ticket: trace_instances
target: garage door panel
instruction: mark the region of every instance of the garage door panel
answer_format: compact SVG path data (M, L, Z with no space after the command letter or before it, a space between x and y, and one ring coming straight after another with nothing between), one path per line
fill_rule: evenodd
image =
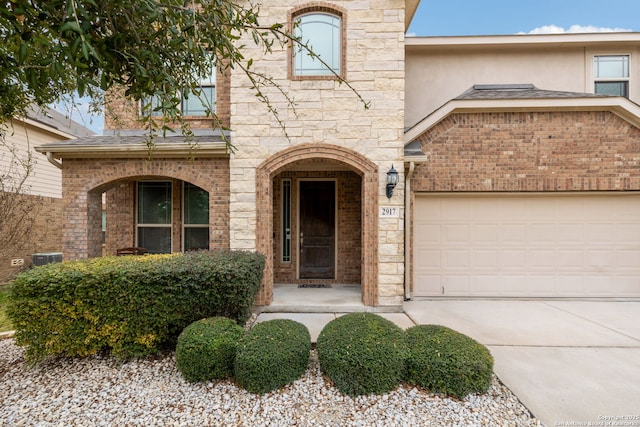
M626 224L619 224L616 228L617 233L616 240L623 243L633 243L640 242L640 224ZM640 217L640 212L638 214Z
M546 270L553 269L555 265L555 254L553 250L538 248L540 249L531 249L527 251L527 267L533 270L538 269L544 269Z
M469 240L469 226L465 224L452 224L444 227L445 234L444 236L447 242L452 243L458 242L463 243L467 243Z
M468 250L463 249L463 250L454 249L444 251L444 258L443 256L444 267L446 270L467 269L469 268L469 257Z
M444 289L446 290L447 295L458 296L464 296L468 295L471 290L470 286L469 275L463 274L452 274L446 276L446 279L442 281Z
M471 231L470 239L478 244L492 244L494 245L500 241L500 228L498 224L480 224L471 226Z
M527 224L521 223L511 224L507 223L503 223L500 228L501 232L501 243L514 243L519 244L524 241L526 241L527 231Z
M631 249L629 250L621 250L616 252L615 263L616 266L629 270L640 269L640 250L635 250Z
M494 270L499 268L499 261L498 250L492 249L494 250L488 249L490 250L473 250L471 253L471 264L472 268L477 269L489 269Z
M584 224L561 224L556 230L556 236L559 241L567 242L582 243L584 242Z
M557 251L556 256L556 267L560 270L564 270L568 269L573 270L578 270L582 269L585 265L585 251L580 249L562 249Z
M558 297L640 297L640 195L601 193L597 195L514 195L417 195L415 202L414 229L414 296L435 296Z
M527 228L527 242L533 242L552 243L557 240L557 236L555 226L554 224L529 224Z
M416 230L417 235L422 236L420 239L415 242L416 246L420 247L434 243L440 243L442 239L441 236L441 225L429 225L423 224L421 225L417 225Z
M512 249L508 250L501 250L500 252L501 268L506 271L510 270L514 270L523 271L526 267L527 263L526 250L522 249Z

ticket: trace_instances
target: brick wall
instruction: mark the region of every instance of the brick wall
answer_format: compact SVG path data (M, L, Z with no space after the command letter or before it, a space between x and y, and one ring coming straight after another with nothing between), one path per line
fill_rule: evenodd
M106 93L106 106L105 111L104 130L109 131L126 129L128 130L143 129L143 124L140 119L140 107L139 103L125 97L123 88L115 88ZM222 126L228 127L230 124L230 73L227 69L223 74L219 72L216 78L216 114ZM205 120L201 117L192 117L186 116L185 118L192 129L204 129L211 128L212 124L211 120Z
M24 235L20 240L18 245L2 248L0 258L0 284L6 282L22 268L18 267L11 267L11 259L24 259L24 269L31 265L32 254L46 252L62 252L62 200L58 198L22 195L16 196L28 199L26 204L35 215L35 220L31 227L31 233ZM21 222L26 217L21 216Z
M413 191L512 191L599 191L640 190L640 130L610 112L524 112L520 113L490 113L452 114L420 137L421 147L429 160L416 168L411 186Z
M145 159L65 159L63 165L64 230L63 235L65 259L75 259L102 255L101 226L102 193L107 192L107 235L106 254L113 254L118 247L131 246L134 241L134 181L140 179L179 180L189 182L202 188L209 192L210 219L210 248L229 249L229 166L227 158L211 158L209 159L155 159L150 161ZM174 251L180 250L180 235L174 235ZM174 212L174 219L179 219L181 214ZM180 203L174 203L175 208L179 209Z

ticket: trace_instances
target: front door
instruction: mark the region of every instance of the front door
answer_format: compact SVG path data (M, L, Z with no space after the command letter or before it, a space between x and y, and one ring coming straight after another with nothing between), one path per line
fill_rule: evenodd
M300 224L299 247L299 279L335 279L335 181L300 181L300 205L299 210Z

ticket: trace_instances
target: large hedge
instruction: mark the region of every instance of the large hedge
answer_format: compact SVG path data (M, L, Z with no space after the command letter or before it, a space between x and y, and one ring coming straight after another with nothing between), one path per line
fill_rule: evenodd
M491 383L494 360L487 348L472 338L444 326L438 325L419 325L407 329L407 338L410 351L410 355L407 361L407 382L413 384L428 388L431 392L442 393L462 399L471 393L483 393L487 391Z
M404 331L392 322L378 315L370 313L352 313L334 319L325 326L318 337L317 350L321 371L330 378L341 392L353 396L369 394L380 394L393 390L403 381L405 362L408 350Z
M298 379L307 369L311 345L310 333L305 325L288 319L275 319L257 324L240 339L237 348L234 366L236 382L248 391L254 393L265 393L282 387Z
M16 330L16 342L26 347L27 358L34 362L48 356L87 356L106 349L119 358L141 357L156 353L168 343L173 343L184 328L195 320L207 317L224 316L243 323L249 316L263 275L264 256L256 253L236 251L203 251L184 254L97 258L53 264L35 268L17 276L10 296L9 313Z

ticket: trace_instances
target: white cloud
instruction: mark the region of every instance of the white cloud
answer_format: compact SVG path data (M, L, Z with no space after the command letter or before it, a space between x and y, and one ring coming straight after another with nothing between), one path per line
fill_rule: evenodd
M573 25L567 29L554 25L546 25L533 29L527 33L521 32L517 34L550 34L573 33L588 33L611 32L629 32L634 31L630 29L618 28L600 27L589 25L585 26L579 25Z

